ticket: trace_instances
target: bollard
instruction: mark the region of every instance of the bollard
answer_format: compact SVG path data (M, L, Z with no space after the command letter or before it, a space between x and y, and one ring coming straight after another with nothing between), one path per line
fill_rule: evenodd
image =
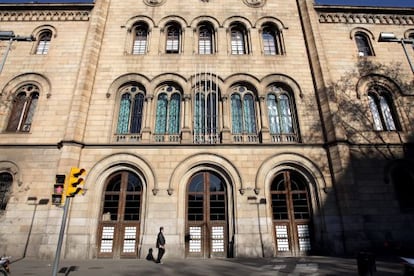
M372 276L375 274L376 270L376 263L374 255L370 252L366 252L362 251L358 253L357 259L358 275L361 276Z

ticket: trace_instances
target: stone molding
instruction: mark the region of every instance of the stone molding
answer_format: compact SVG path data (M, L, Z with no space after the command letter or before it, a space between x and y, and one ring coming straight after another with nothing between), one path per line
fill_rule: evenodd
M264 6L265 2L265 0L243 0L244 4L245 4L250 7L255 8L261 7Z
M330 23L353 24L370 24L393 25L414 25L414 16L410 15L398 15L378 14L372 15L374 14L358 14L336 13L319 13L319 23Z
M393 25L414 25L414 16L408 15L400 15L378 14L358 14L336 13L319 13L319 23L329 23L352 24L370 24Z
M62 11L49 10L49 11L45 10L43 11L35 10L33 11L0 11L0 21L89 21L90 17L90 11L74 11L70 10Z

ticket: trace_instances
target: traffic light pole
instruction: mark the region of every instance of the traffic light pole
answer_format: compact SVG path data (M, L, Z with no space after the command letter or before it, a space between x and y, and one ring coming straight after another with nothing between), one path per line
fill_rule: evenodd
M65 203L63 209L63 214L62 218L61 227L59 235L58 243L55 255L55 260L54 260L52 276L56 276L57 275L60 258L63 240L66 224L69 206L71 197L66 197Z

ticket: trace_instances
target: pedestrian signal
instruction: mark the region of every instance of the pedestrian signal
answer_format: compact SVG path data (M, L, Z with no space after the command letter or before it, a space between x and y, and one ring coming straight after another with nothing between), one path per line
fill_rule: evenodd
M65 175L56 175L56 178L53 189L54 189L52 195L52 204L59 206L64 204L64 193L65 177L66 179Z

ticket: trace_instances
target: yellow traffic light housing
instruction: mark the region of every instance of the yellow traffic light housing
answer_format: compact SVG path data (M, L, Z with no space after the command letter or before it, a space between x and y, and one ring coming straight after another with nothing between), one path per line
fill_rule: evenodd
M52 196L52 204L59 206L63 205L65 200L65 193L64 188L66 175L56 175L56 179L54 185L54 190Z
M67 183L65 193L67 197L73 197L79 193L83 194L86 192L83 188L84 180L84 175L86 174L86 170L82 168L72 167L70 171L69 178L68 176Z

